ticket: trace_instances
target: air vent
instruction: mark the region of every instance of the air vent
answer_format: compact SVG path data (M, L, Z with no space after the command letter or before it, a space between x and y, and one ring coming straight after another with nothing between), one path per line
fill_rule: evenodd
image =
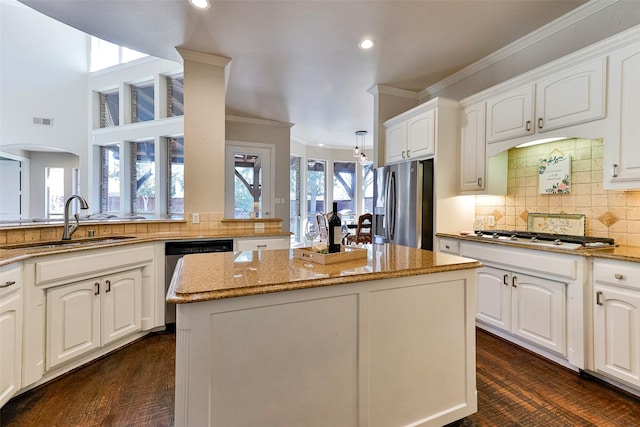
M49 126L53 126L53 118L48 118L34 117L33 120L33 124L38 125Z

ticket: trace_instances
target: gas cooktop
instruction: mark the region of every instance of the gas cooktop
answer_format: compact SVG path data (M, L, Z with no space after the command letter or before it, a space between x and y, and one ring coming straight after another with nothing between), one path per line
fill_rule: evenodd
M479 230L475 232L475 236L500 240L507 240L514 243L529 244L551 245L571 249L605 247L614 245L614 240L611 238L587 236L567 235L553 234L511 230Z

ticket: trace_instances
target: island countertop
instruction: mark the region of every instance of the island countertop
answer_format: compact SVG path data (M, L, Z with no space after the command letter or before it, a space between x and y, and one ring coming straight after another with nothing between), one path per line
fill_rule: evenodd
M186 255L178 266L167 295L167 301L171 303L188 303L332 285L341 285L369 280L375 280L477 268L483 265L478 261L449 254L429 251L389 244L368 245L368 255L366 259L324 265L305 260L294 258L291 249L216 253Z

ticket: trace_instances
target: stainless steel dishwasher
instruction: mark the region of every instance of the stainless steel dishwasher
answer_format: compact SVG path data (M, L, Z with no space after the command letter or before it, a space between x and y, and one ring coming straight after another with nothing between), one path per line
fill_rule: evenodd
M177 241L169 241L165 243L165 296L167 292L178 260L183 256L189 254L220 252L226 252L233 251L233 239L197 239L199 240ZM171 324L176 322L176 309L175 304L166 304L165 311L165 324Z

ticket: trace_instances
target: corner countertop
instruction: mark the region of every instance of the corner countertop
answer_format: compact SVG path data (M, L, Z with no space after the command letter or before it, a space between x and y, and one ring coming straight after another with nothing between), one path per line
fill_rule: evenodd
M478 268L483 265L478 261L444 253L434 252L390 244L365 245L368 249L368 258L326 265L317 264L310 261L294 258L292 250L278 250L234 252L188 255L182 258L182 262L177 268L167 296L167 301L171 303L188 303L324 286L337 285L366 281Z
M618 245L610 247L598 248L574 249L564 249L560 247L535 245L530 245L519 243L513 243L506 240L496 240L481 238L471 235L466 235L442 233L437 233L436 237L448 238L488 244L507 246L550 252L562 253L594 258L601 258L612 259L621 261L636 262L640 263L640 247L632 246Z
M200 233L202 232L175 231L140 233L123 233L130 238L109 240L110 237L122 237L106 235L97 236L105 240L100 241L89 238L77 238L70 240L72 244L62 245L41 246L30 248L26 247L17 249L3 249L0 244L0 266L36 257L77 252L95 249L162 241L171 241L205 239L244 238L262 238L290 236L291 232L278 230L266 230L262 232L239 231ZM35 244L36 242L25 242Z

